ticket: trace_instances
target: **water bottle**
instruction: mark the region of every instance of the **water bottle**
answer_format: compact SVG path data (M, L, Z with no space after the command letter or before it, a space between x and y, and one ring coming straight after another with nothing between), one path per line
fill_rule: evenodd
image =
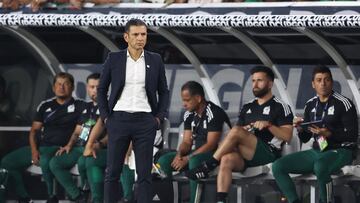
M153 163L153 167L154 169L156 174L158 174L161 179L163 179L167 178L167 174L162 170L160 164L158 163L154 164Z
M92 127L95 125L96 121L92 119L90 119L82 125L82 127L81 134L80 132L78 143L79 141L80 146L84 146L85 145L87 141Z

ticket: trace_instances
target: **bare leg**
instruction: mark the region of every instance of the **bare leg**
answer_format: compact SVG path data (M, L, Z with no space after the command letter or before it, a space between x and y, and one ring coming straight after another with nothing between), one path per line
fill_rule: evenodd
M232 182L232 171L242 171L244 168L244 160L238 152L232 152L234 153L229 153L225 155L221 158L221 163L219 168L219 172L217 178L217 192L228 192L231 184Z
M190 179L195 180L206 178L209 176L209 172L211 171L219 165L220 161L223 161L222 157L233 153L238 154L238 159L239 166L235 165L224 169L230 176L225 174L224 185L231 180L231 173L232 169L239 169L243 168L243 159L250 160L252 159L255 153L257 142L256 136L250 133L241 127L235 125L231 130L223 142L214 154L212 158L205 162L200 166L189 171L187 175Z
M213 156L216 160L220 160L222 156L223 156L228 153L230 153L234 151L234 149L238 149L241 155L241 157L243 157L248 160L252 159L253 156L256 148L257 140L256 136L247 131L241 127L239 126L234 126L230 131L224 140L216 151Z

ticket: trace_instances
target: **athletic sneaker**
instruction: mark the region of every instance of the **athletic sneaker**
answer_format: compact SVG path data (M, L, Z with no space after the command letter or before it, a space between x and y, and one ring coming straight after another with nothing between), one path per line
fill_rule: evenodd
M206 162L204 162L199 166L186 172L185 171L185 175L189 178L193 180L205 179L209 177L209 174L211 170L208 166Z

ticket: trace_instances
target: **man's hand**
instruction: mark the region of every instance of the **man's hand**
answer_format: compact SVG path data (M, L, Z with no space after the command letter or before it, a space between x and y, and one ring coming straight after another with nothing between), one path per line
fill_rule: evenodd
M293 119L293 125L297 130L298 132L302 132L304 129L300 127L300 124L305 120L301 117L297 117L296 115Z
M161 123L160 119L157 117L155 117L155 118L157 122L157 128L159 128Z
M33 150L32 153L32 159L31 163L35 165L39 166L40 155L38 150Z
M93 158L95 158L96 160L97 156L97 151L101 149L101 145L100 142L97 142L93 144L92 149L92 154Z
M59 156L63 154L65 151L67 155L71 150L73 148L68 145L67 145L63 147L59 147L61 148L55 153L55 156Z
M293 126L296 127L300 125L304 120L302 117L297 117L296 115L293 119Z
M252 126L256 129L260 130L260 131L268 128L272 125L271 124L269 121L256 121Z
M83 156L91 156L92 155L93 147L93 143L88 142L85 147L84 151L83 152Z
M96 154L98 149L102 148L101 147L99 143L87 143L83 152L83 156L88 157L92 156L92 157L96 159L97 158L97 154Z
M310 126L308 129L311 130L309 131L315 134L320 135L324 137L328 137L332 135L330 134L332 134L330 130L326 128L321 128L315 125Z
M247 131L248 131L252 128L254 127L251 125L245 125L247 126L242 126L244 130L245 129Z
M181 157L180 155L176 155L172 163L171 162L171 166L177 171L180 171L182 169L187 165L189 160L187 156Z

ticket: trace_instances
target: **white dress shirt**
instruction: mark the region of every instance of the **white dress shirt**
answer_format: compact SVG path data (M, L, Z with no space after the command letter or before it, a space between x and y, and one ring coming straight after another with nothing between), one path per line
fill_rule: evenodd
M113 109L115 111L124 111L132 113L135 112L151 112L151 108L148 100L145 88L145 74L146 76L144 52L143 52L138 60L133 60L127 50L126 72L125 85L120 97Z

